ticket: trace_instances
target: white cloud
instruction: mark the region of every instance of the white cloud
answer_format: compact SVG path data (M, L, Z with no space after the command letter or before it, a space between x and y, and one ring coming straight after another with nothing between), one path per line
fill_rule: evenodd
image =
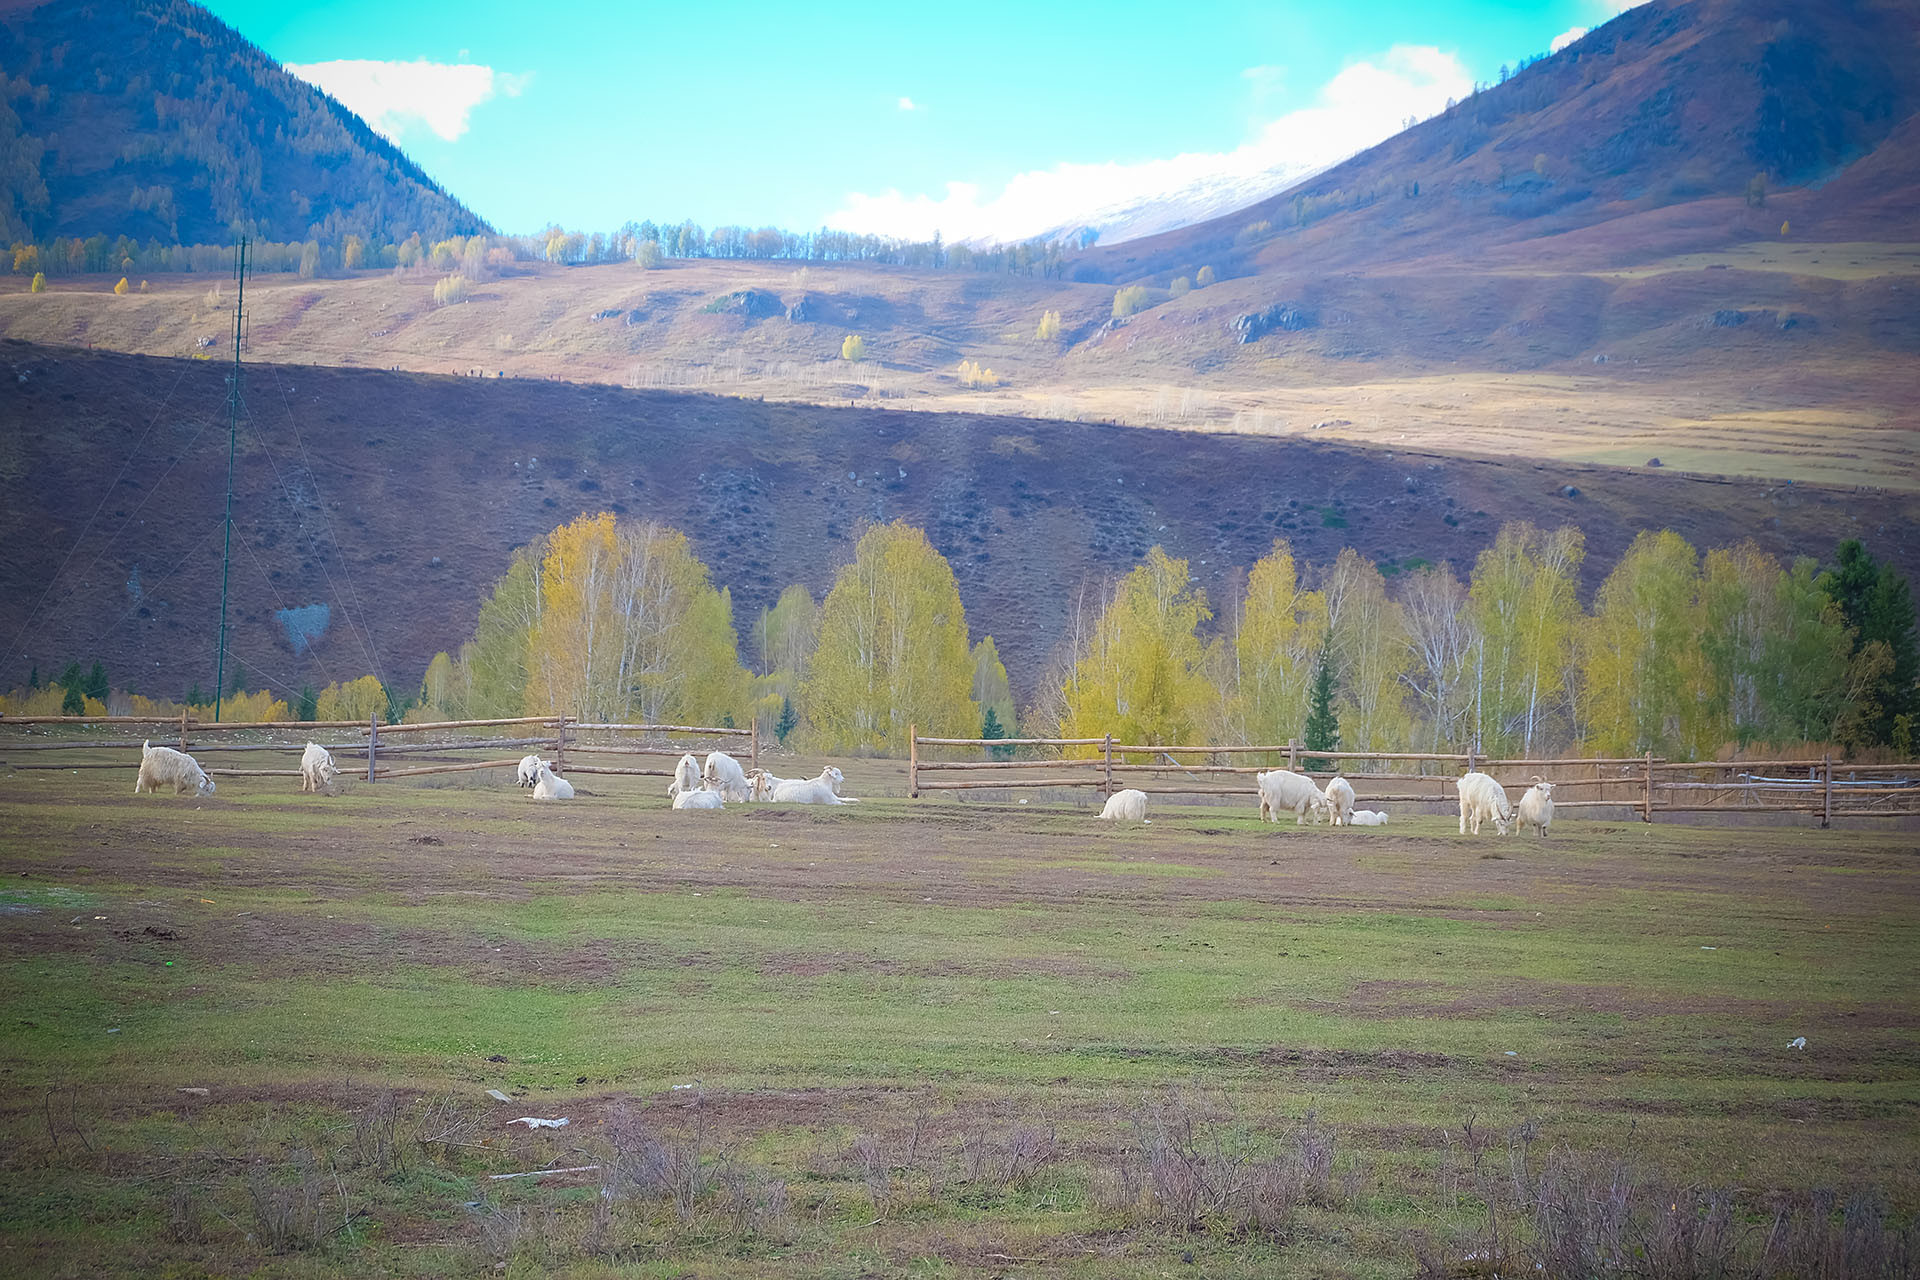
M853 192L824 222L837 229L923 240L938 230L950 241L1009 241L1095 228L1106 244L1134 238L1224 213L1269 196L1398 132L1408 116L1426 117L1471 91L1472 77L1456 56L1430 46L1396 45L1378 58L1348 65L1322 87L1314 104L1267 122L1250 141L1229 152L1193 153L1135 163L1063 164L1014 176L998 194L985 198L977 183L948 181L943 195ZM1267 68L1242 73L1255 84L1272 77Z
M1549 53L1557 53L1583 37L1588 32L1589 28L1584 26L1575 26L1557 36L1550 42Z
M333 96L385 137L397 140L404 132L423 126L446 141L456 141L466 132L472 109L496 96L518 97L531 82L532 74L501 73L486 65L437 63L422 59L411 61L340 60L300 65L286 64L287 71Z
M906 96L901 96L898 100L898 107L900 111L907 112L911 112L925 109L920 105L915 103L914 100Z

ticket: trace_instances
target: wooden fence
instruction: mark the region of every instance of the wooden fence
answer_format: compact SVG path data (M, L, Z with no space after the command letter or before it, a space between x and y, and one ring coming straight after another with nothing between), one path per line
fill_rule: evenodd
M1677 762L1653 756L1495 759L1472 753L1310 750L1294 739L1283 745L1183 747L1118 743L1109 735L1098 738L951 739L921 737L910 727L908 792L1036 788L1091 788L1104 797L1128 786L1150 794L1253 797L1253 775L1281 766L1325 781L1338 770L1303 770L1302 759L1363 766L1347 776L1364 791L1361 803L1457 803L1454 778L1473 769L1490 774L1507 787L1525 787L1537 775L1554 784L1555 810L1630 809L1648 823L1659 813L1724 812L1814 812L1827 827L1835 816L1920 816L1920 764L1845 765L1825 756L1818 760ZM921 749L1097 749L1097 756L994 760L927 760ZM1231 758L1266 755L1274 763L1232 764ZM1442 765L1440 773L1403 766ZM1382 784L1406 784L1393 791L1375 789Z
M672 777L673 765L663 760L658 767L587 761L612 757L677 757L694 746L745 739L744 766L757 768L760 746L756 728L584 722L568 717L514 717L434 722L385 724L376 716L360 721L200 722L183 713L179 718L130 717L0 716L0 763L15 770L54 770L137 768L138 761L58 760L36 754L138 750L143 741L131 739L106 741L85 737L39 742L21 741L3 733L14 726L52 726L165 729L144 736L197 755L209 776L299 777L299 769L208 763L205 758L260 752L298 755L324 733L355 732L353 741L320 742L336 759L366 757L365 780L371 782L436 774L516 768L525 752L550 753L555 773ZM535 728L551 732L511 737L447 736L463 730ZM446 754L476 754L487 758L408 764L409 759ZM298 742L225 740L228 734L297 736ZM496 754L509 748L519 753L504 758Z

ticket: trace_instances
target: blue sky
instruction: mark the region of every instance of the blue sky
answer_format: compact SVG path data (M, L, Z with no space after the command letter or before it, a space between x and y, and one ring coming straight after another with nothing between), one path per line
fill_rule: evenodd
M1177 5L800 6L748 3L661 6L581 0L550 13L524 4L348 1L301 7L279 0L214 0L212 11L272 55L366 114L457 196L504 231L531 231L551 221L592 230L646 217L808 228L827 224L911 235L938 224L957 234L1021 236L1024 224L1146 185L1174 186L1222 168L1249 171L1302 151L1319 164L1385 136L1405 113L1429 113L1453 90L1624 8L1617 0L1293 3L1193 0Z

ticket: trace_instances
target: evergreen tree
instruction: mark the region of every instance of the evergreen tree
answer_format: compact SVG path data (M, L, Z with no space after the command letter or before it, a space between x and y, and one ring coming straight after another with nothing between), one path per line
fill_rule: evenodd
M79 662L72 662L62 673L56 683L64 689L73 689L82 685L84 678Z
M782 707L775 728L776 736L781 743L785 744L789 735L798 723L798 717L788 696L782 696Z
M317 717L317 691L309 684L301 689L298 700L296 715L299 720L305 722L314 721Z
M196 682L186 694L185 701L188 706L200 706L205 704L207 700L200 687Z
M86 711L83 694L78 682L65 685L65 691L61 707L61 715L78 716L85 715Z
M1821 576L1820 585L1839 608L1848 626L1856 630L1855 655L1877 643L1886 645L1891 665L1873 681L1867 697L1874 705L1868 712L1862 729L1866 743L1891 744L1904 725L1907 736L1912 736L1915 716L1920 715L1920 643L1916 639L1916 615L1909 582L1889 563L1876 560L1858 539L1847 539L1838 545L1835 568Z
M28 684L28 690L38 690L41 686L37 665L31 669Z
M1008 735L993 706L988 705L985 710L982 723L981 735L983 739L995 740L1004 738ZM1001 747L997 746L988 748L988 758L995 760L1007 760L1011 758L1015 750L1012 746Z
M1333 704L1338 685L1334 672L1331 647L1323 648L1310 695L1310 708L1303 732L1303 745L1310 750L1332 750L1340 745L1339 725ZM1309 771L1323 771L1331 768L1331 762L1322 756L1305 759L1302 766Z
M230 697L240 694L243 690L246 677L243 666L237 660L233 666L232 676L227 693Z
M85 696L104 702L110 691L110 684L102 663L96 660L80 686Z

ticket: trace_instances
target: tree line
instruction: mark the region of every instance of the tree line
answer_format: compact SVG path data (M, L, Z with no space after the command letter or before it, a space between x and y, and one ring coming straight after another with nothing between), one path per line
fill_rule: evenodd
M971 636L953 570L921 530L900 522L868 529L822 600L795 584L748 624L746 658L731 599L680 531L603 514L582 516L515 552L458 652L436 654L419 688L398 695L372 676L302 691L292 704L234 686L226 719L457 719L562 714L586 721L744 726L817 753L904 754L909 724L932 736L1000 738L1017 731L1164 744L1283 742L1299 736L1311 750L1424 750L1512 757L1580 751L1709 759L1730 748L1814 742L1913 756L1920 715L1920 644L1909 582L1855 539L1841 542L1827 567L1805 557L1785 565L1748 542L1701 553L1673 531L1642 532L1585 604L1576 589L1586 549L1579 529L1506 524L1463 581L1448 564L1377 564L1349 547L1321 568L1302 562L1283 539L1213 600L1182 561L1156 546L1127 575L1080 591L1031 703L1019 711L994 638ZM75 665L44 688L37 674L0 704L10 714L106 714L107 675ZM210 718L209 699L195 688L179 704L137 698L127 712Z

